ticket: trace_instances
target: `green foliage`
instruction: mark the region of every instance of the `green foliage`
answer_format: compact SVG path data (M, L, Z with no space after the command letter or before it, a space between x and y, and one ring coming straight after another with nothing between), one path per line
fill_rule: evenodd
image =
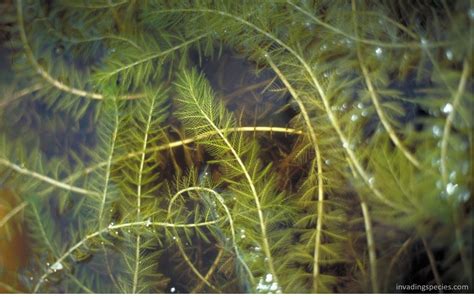
M395 284L465 284L472 290L472 92L472 42L466 32L473 28L473 10L466 1L379 1L191 1L64 1L18 0L0 5L0 51L5 52L0 74L0 186L14 190L20 201L0 201L0 207L10 210L0 221L8 241L15 230L25 230L31 254L28 265L15 273L28 292L78 293L229 292L260 293L395 292ZM252 68L238 74L229 61L233 58Z

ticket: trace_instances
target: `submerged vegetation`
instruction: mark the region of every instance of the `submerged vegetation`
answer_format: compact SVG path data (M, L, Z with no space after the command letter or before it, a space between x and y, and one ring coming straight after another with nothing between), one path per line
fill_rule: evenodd
M0 132L0 223L1 249L17 245L19 233L26 238L27 262L15 266L0 257L0 289L6 291L76 293L216 292L273 293L362 292L393 292L404 290L395 284L466 285L456 291L472 292L472 171L473 142L472 31L474 12L468 1L317 1L305 0L251 1L17 0L0 3L1 63Z

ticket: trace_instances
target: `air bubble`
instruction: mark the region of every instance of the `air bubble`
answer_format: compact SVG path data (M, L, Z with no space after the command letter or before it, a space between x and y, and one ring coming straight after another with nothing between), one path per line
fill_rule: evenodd
M453 107L451 103L446 103L448 104L444 105L445 106L441 109L443 113L448 114L452 112L453 111Z
M378 57L382 57L383 53L383 52L382 48L378 47L377 47L375 51L376 56Z
M468 15L471 21L474 21L474 8L470 8L468 11Z
M147 227L151 226L152 222L151 223L151 218L148 218L145 225Z
M54 273L55 272L59 270L62 270L64 268L62 264L59 262L54 263L51 267L51 269Z
M439 179L436 183L436 186L438 189L442 189L443 187L443 182L440 180Z
M459 201L462 202L467 202L469 200L470 196L470 192L469 191L466 191L462 192L459 196Z
M372 185L375 183L375 178L374 177L370 177L369 180L369 184Z
M442 131L441 127L440 127L436 125L432 127L432 129L433 135L437 137L441 137L442 135Z
M114 224L114 222L111 222L108 226L109 229L113 228Z
M449 176L449 180L452 181L454 181L456 179L456 175L457 175L456 171L452 171Z
M55 46L54 50L54 54L58 56L62 55L64 51L64 46L62 45L58 45L56 46Z
M324 161L326 165L330 165L331 163L330 159L327 159Z
M171 293L175 293L176 292L176 288L175 287L171 287L170 290Z
M452 195L454 193L458 186L457 184L449 183L448 183L446 187L446 191L448 195Z
M355 122L356 121L360 118L359 117L357 114L353 114L351 117L351 121Z
M278 288L278 283L274 282L273 282L270 287L270 291L276 291Z
M357 108L362 109L366 108L365 107L365 105L361 102L360 101L357 105Z
M271 273L267 273L269 274L266 274L265 279L266 282L269 283L273 281L273 275Z
M454 56L453 51L450 49L449 49L445 52L446 58L450 61L452 61Z
M470 165L469 167L469 162L464 162L461 167L461 171L465 176L468 173L469 169Z

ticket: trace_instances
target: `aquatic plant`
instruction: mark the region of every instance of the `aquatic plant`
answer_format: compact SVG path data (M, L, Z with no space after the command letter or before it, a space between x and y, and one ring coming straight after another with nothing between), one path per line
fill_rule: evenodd
M406 290L396 284L461 285L456 291L472 291L472 83L472 42L468 34L474 22L474 10L467 1L342 1L92 1L70 0L64 1L18 0L0 4L3 59L0 106L0 186L15 194L1 195L0 233L3 242L13 243L14 234L25 233L29 250L28 263L16 268L2 263L0 287L8 291L45 292L117 292L124 293L169 292L244 292L248 293L389 292Z

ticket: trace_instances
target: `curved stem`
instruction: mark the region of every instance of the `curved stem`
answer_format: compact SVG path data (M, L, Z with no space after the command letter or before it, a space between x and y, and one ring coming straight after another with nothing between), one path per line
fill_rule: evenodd
M364 60L362 54L361 47L359 42L356 43L357 55L358 59L370 96L381 122L388 134L393 143L397 146L406 158L416 167L420 169L421 167L420 163L413 154L408 151L408 150L403 144L398 137L396 133L390 124L388 119L381 105L379 100L378 95L374 87L370 78L369 72L363 60ZM355 0L352 1L353 16L354 28L356 37L359 36L358 32L358 28L357 19L355 15L356 10L355 5Z
M61 181L56 180L47 176L41 174L30 170L22 166L20 166L0 157L0 165L8 167L21 174L26 175L45 182L50 184L58 188L61 188L69 191L91 196L97 196L98 193L84 189L79 187L73 186Z
M365 231L366 229L367 244L369 253L370 273L372 289L372 293L379 293L378 282L377 263L375 243L373 233L371 220L367 204L364 200L361 203L362 212L363 212Z
M50 192L56 187L62 188L68 190L79 192L88 195L94 195L98 196L99 194L95 192L92 192L67 184L76 180L81 176L86 175L102 167L107 165L107 161L102 162L86 168L69 176L61 181L58 181L28 170L16 170L17 168L22 169L22 168L5 160L3 162L7 162L7 166L22 174L29 175L51 184L53 186L40 192L39 195L44 195ZM270 132L300 135L305 134L302 131L290 128L276 127L265 127L240 127L225 129L222 130L223 133L232 132ZM154 147L146 150L145 153L154 152L182 146L216 134L218 132L212 131L212 132L199 135L198 136L177 141L167 144ZM27 201L19 205L0 221L0 228L2 228L11 218L28 205ZM112 160L114 162L120 161L135 157L141 154L143 152L132 152ZM15 165L15 168L9 167ZM0 157L0 164L2 161Z
M303 103L300 99L296 91L267 53L263 54L272 68L286 87L299 107L301 113L308 129L311 140L316 157L316 161L318 181L318 200L317 215L316 230L315 243L313 255L314 255L313 268L313 286L314 292L318 293L318 280L320 273L320 267L319 263L320 259L321 239L322 235L322 226L324 211L324 193L323 182L322 159L315 131L312 124L308 113ZM314 167L313 165L311 170L312 172Z
M192 228L206 226L211 225L216 223L218 221L209 221L201 223L183 224L178 224L159 222L152 222L148 221L133 222L120 224L109 226L87 235L73 246L66 251L62 256L58 258L52 266L57 263L61 263L68 257L76 250L82 246L91 239L101 235L112 230L117 230L129 227L140 226L153 226L169 228ZM34 288L33 292L36 293L44 282L47 277L54 272L52 269L48 269L39 279L37 283Z
M395 209L399 209L404 211L408 210L402 205L396 204L390 200L371 183L368 174L364 169L361 163L358 159L354 151L350 146L348 139L344 133L343 133L338 120L336 116L333 112L330 105L329 100L320 82L308 64L298 52L272 34L240 17L224 11L209 9L197 9L170 9L158 11L154 13L175 12L193 12L214 13L231 18L251 28L270 39L285 49L299 61L304 69L308 74L312 85L317 91L323 103L327 115L331 124L335 130L341 142L344 149L349 157L352 161L354 167L366 185L381 202Z
M359 38L358 36L354 36L341 30L340 29L329 24L319 19L309 12L303 9L289 0L287 0L288 5L289 4L299 11L304 14L318 24L333 32L346 37L355 41L367 44L374 45L387 48L419 48L425 46L420 44L420 42L415 42L405 43L401 42L393 43L381 42L377 40L366 39L364 38ZM435 42L427 44L430 47L437 47L442 46L447 44L447 42L440 42L434 43Z
M438 270L436 266L436 261L432 252L424 237L422 237L422 241L428 257L431 269L437 285L441 287L442 281L441 283L441 278L439 274ZM444 292L442 291L444 290L440 289L440 293Z
M204 277L204 279L209 280L209 279L212 275L216 269L224 253L224 249L222 248L220 248L218 253L213 263ZM190 292L193 293L193 294L200 291L202 288L204 284L204 282L202 281Z
M452 110L446 119L446 122L444 127L443 136L441 144L441 172L444 185L446 186L448 182L447 161L447 155L448 145L450 134L451 128L455 115L460 103L469 76L470 70L469 62L466 59L463 64L463 72L462 72L457 91L453 99L452 104Z
M268 259L268 267L275 280L276 283L278 283L278 279L274 265L267 234L267 229L264 218L259 195L257 192L254 182L247 168L242 159L234 147L212 119L209 116L207 112L203 110L199 102L198 94L195 94L194 89L191 88L190 92L191 98L194 101L196 109L207 122L210 127L215 131L230 151L241 170L246 179L254 200L258 216L260 231L261 229L262 241L262 245L265 255Z
M8 221L18 213L25 208L28 204L28 202L22 202L22 203L18 205L6 214L0 221L0 229L7 224Z
M34 84L28 87L18 91L11 95L11 96L7 101L7 99L0 101L0 108L2 108L6 106L12 102L22 97L30 94L43 88L43 85L38 83L36 84Z
M101 100L105 99L104 95L97 93L89 92L69 86L62 82L54 78L38 63L28 42L25 30L24 23L22 8L22 0L17 0L17 14L19 26L19 31L21 40L27 57L30 62L36 69L37 73L41 76L48 82L58 89L77 96L84 97L92 99ZM128 100L137 99L143 97L143 94L134 94L121 96L119 98L124 100Z
M219 193L212 189L198 186L194 186L183 189L177 192L171 199L168 208L168 214L172 213L171 209L176 199L184 193L192 191L204 191L209 193L213 195L217 200L221 204L225 211L227 219L228 219L231 232L232 242L235 254L240 263L242 264L251 280L252 284L256 283L250 269L245 262L240 254L236 244L236 234L232 216L228 208L225 203L223 197ZM190 267L197 276L207 285L217 291L219 290L216 287L209 283L207 279L198 271L187 256L182 245L180 240L177 235L176 240L177 244L185 260Z

